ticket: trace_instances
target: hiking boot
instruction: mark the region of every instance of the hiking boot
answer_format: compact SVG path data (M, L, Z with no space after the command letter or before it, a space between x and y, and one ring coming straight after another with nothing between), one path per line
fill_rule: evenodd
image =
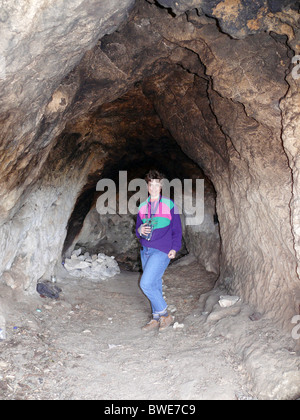
M162 331L169 327L169 326L173 324L174 320L174 317L171 315L167 315L169 316L161 316L160 318L159 325L160 323L159 331Z
M148 332L154 330L158 328L160 324L158 320L152 319L151 321L146 324L146 325L142 327L142 331Z

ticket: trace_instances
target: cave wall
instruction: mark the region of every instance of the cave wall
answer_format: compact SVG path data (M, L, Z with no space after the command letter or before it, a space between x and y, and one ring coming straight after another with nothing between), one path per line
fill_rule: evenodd
M281 102L280 106L282 110L282 134L283 144L288 157L290 166L292 171L292 198L290 203L291 213L292 228L294 239L294 246L298 261L300 261L300 214L299 210L300 200L300 152L299 148L300 130L300 102L299 79L295 79L290 75L287 79L289 83L289 89L287 94ZM298 276L300 279L300 264L297 264L297 270Z
M222 256L220 283L224 283L230 292L239 294L263 311L268 311L271 317L278 318L278 305L279 301L281 319L288 319L298 312L299 280L295 274L297 267L294 246L295 238L291 231L289 206L293 181L288 160L283 147L281 135L282 125L280 103L287 93L290 86L285 82L285 72L289 62L286 46L279 41L265 34L260 34L238 41L221 35L214 25L200 25L204 22L195 13L192 18L194 23L198 22L199 28L195 37L195 28L187 23L181 27L181 44L198 54L205 66L207 75L212 76L211 81L207 83L208 99L198 79L199 70L193 81L193 75L177 71L175 76L170 74L152 79L148 85L158 112L165 124L188 155L192 155L212 180L218 193L217 210L221 222ZM175 41L173 34L180 32L173 28L164 26L164 37ZM210 108L218 124L214 126L212 115L203 117L203 110ZM183 66L190 68L185 59ZM202 102L209 101L209 107Z
M61 262L61 253L66 235L66 227L78 195L88 180L88 173L104 166L103 151L100 146L91 154L90 144L81 142L80 137L74 135L68 137L67 142L60 139L51 151L40 175L40 180L28 191L21 208L11 220L2 226L0 241L0 254L2 277L2 281L16 291L25 291L31 293L35 291L37 281L42 278L49 279L54 272L56 264ZM96 161L96 168L94 167L97 151L99 157Z
M82 187L89 183L91 174L99 177L109 160L109 152L103 148L112 141L113 134L104 132L96 139L88 134L88 114L123 95L138 82L142 82L143 92L153 103L159 117L186 154L202 167L215 186L222 241L220 282L262 311L279 320L288 320L298 312L299 272L299 144L299 83L289 76L291 56L300 51L298 17L293 2L258 1L251 8L239 1L159 1L161 8L153 1L137 1L129 19L127 13L133 5L132 1L98 3L86 0L68 9L64 1L47 3L38 6L25 1L3 9L2 18L5 32L2 38L6 66L0 77L1 107L1 257L0 270L4 283L29 289L40 276L48 275L59 258L66 234L66 226Z
M268 127L246 114L243 106L221 96L209 87L210 105L223 133L223 145L227 150L225 154L211 150L216 146L211 137L221 137L220 128L210 126L208 139L198 134L207 128L208 117L204 121L201 114L204 107L197 107L201 97L208 102L208 98L195 86L187 88L186 79L192 77L181 71L181 81L177 70L176 101L171 86L175 82L172 74L152 80L149 84L155 103L164 122L187 153L191 153L214 183L218 194L217 209L220 224L222 243L222 257L220 283L225 284L229 291L240 295L263 311L268 311L271 316L277 317L278 302L281 302L281 316L286 319L296 311L296 293L298 286L298 280L296 274L296 261L293 245L293 237L290 227L291 172L281 144L280 131L276 133L275 122Z
M86 51L91 49L102 36L115 30L126 17L134 4L134 0L105 0L100 2L96 0L75 0L70 3L66 0L52 1L34 1L22 0L17 2L6 2L1 5L0 52L0 102L1 142L0 146L1 166L0 182L1 186L0 224L12 217L26 188L40 177L40 172L54 143L54 139L62 132L63 124L61 116L72 100L72 96L76 91L76 82L72 81L66 86L64 91L57 90L62 80L79 62Z

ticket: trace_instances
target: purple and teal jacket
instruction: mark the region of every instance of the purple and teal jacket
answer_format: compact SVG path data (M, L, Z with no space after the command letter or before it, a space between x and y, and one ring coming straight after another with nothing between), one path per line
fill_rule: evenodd
M141 237L138 231L139 227L149 219L151 215L151 210L150 195L149 198L144 202L140 204L137 216L136 229L136 235L139 239L142 246L154 248L168 254L170 250L174 249L177 253L181 249L182 229L180 215L174 209L178 209L172 200L161 196L158 207L154 215L152 215L153 227L153 232L152 237L149 241Z

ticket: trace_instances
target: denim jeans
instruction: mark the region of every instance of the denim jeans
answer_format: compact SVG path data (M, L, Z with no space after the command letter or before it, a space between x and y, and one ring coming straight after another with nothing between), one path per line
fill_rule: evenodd
M162 278L165 271L170 262L170 260L167 254L159 250L152 248L147 247L143 247L141 251L141 259L142 263L143 273L140 283L140 287L149 300L151 304L152 310L153 315L159 315L165 312L167 308L167 305L163 297L162 290Z

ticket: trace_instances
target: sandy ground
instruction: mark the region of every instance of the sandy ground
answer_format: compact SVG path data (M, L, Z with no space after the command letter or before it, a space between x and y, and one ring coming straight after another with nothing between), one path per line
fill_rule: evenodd
M258 353L262 358L261 363L265 364L263 357L266 346L275 345L277 349L284 347L284 355L291 358L295 376L295 361L299 356L288 340L278 344L278 331L266 321L253 322L248 319L252 309L245 305L241 305L239 314L213 322L207 322L207 314L203 314L211 302L215 303L217 292L210 292L216 276L201 269L193 260L185 259L168 267L164 280L164 290L168 304L181 328L170 328L163 332L143 333L140 328L150 319L150 307L138 285L141 273L123 272L115 277L98 283L85 279L75 279L62 272L57 281L62 290L59 300L43 299L36 293L19 302L11 301L6 317L7 340L0 342L0 399L37 400L41 399L62 400L96 399L107 400L141 399L196 400L232 400L263 399L263 389L268 388L252 366L250 356L245 359L245 352L250 349L248 338L258 332L258 325L263 328L257 337L251 338L251 343L261 342L262 353ZM13 293L4 288L0 295L8 302ZM278 396L271 382L268 397Z

